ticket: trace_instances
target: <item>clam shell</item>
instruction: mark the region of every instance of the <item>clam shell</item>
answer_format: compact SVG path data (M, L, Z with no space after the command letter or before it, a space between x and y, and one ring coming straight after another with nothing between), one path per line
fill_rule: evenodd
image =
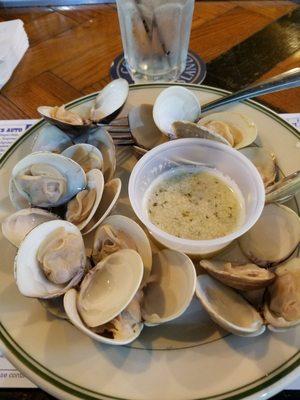
M114 80L107 85L100 91L95 100L94 106L91 108L90 115L90 119L95 122L100 122L107 123L117 116L120 111L125 103L128 96L129 90L129 86L127 81L122 78Z
M267 291L266 300L264 306L264 316L268 324L269 329L275 332L281 332L286 330L288 328L300 324L300 317L294 320L287 320L284 316L279 314L277 309L275 313L271 308L271 301L273 296L277 296L275 291L275 295L272 289L277 284L278 284L277 280L284 279L287 273L291 279L293 279L295 287L294 289L296 293L293 294L287 286L286 281L282 281L282 288L285 287L285 291L284 296L280 301L284 301L290 305L290 307L296 307L300 307L299 299L296 300L293 296L289 300L286 296L297 295L299 297L300 281L300 257L294 258L282 264L275 269L276 279L273 285L270 286ZM298 316L300 316L300 312L299 308L298 309Z
M85 138L88 133L92 130L95 129L95 125L88 123L84 123L76 125L63 121L57 119L52 117L51 114L53 107L47 106L41 106L37 108L38 112L46 121L55 126L68 135L72 140L76 140L77 137Z
M112 138L106 130L102 127L89 134L88 143L98 148L102 154L103 160L103 171L104 178L106 182L110 180L113 176L116 168L116 156L115 147Z
M83 169L85 173L89 172L92 169L97 169L102 170L103 164L103 158L101 153L99 149L96 147L92 145L85 143L79 143L69 147L62 152L62 155L71 159L72 159L80 165ZM97 167L89 168L88 169L86 165L82 164L80 157L80 151L81 149L87 152L89 156L95 158L97 161Z
M103 260L86 275L81 283L77 301L77 307L80 315L85 324L89 327L96 327L104 324L112 320L124 310L132 300L139 288L143 274L143 263L141 257L136 251L129 249L123 249L110 255Z
M187 121L194 122L200 117L201 107L196 95L190 90L180 86L171 86L161 92L155 101L153 109L153 118L156 125L162 133L170 137L175 138L175 133L172 124L176 121Z
M88 224L84 227L82 231L84 236L89 233L101 224L103 220L107 217L112 210L118 199L120 194L121 188L121 180L118 178L116 178L111 180L105 184L101 200L97 209L93 216L90 220Z
M226 330L238 336L257 336L261 334L266 330L262 319L257 311L240 295L237 292L221 283L208 275L204 274L197 277L196 290L196 295L204 308L208 313L214 322Z
M224 122L229 125L232 134L234 138L234 148L240 149L249 145L254 142L257 136L257 128L254 122L249 119L246 115L234 112L225 111L227 112L222 112L210 114L200 119L198 123L201 127L202 126L212 121L219 121Z
M176 138L199 138L213 140L227 145L231 145L224 137L204 127L200 126L195 123L186 121L175 121L172 125L174 132Z
M294 173L283 178L266 189L266 203L277 202L282 203L287 201L293 197L296 193L300 191L300 170Z
M68 316L65 312L63 302L63 296L53 298L49 299L39 299L40 304L53 316L60 319L68 320Z
M19 192L14 182L13 178L11 178L9 182L9 196L12 203L14 207L18 210L24 209L26 208L30 208L30 204L26 197L24 196L20 193Z
M266 187L273 183L275 180L277 172L276 170L275 157L274 155L263 148L259 147L246 147L248 148L240 149L241 153L245 155L255 166L258 170L263 180L265 187Z
M67 232L75 234L81 237L81 233L76 226L66 221L60 220L54 220L42 224L33 229L24 239L21 244L15 259L15 278L19 290L24 296L47 299L60 296L70 289L72 287L78 284L85 270L80 270L67 285L60 285L50 282L46 277L40 267L37 258L37 254L40 246L49 233L55 231L58 227L63 227ZM84 249L84 244L82 239L82 246Z
M200 260L200 266L205 269L206 272L224 284L233 288L241 290L252 290L262 288L268 286L275 279L275 275L271 272L254 264L235 265L227 262L218 261ZM240 267L244 269L242 271Z
M87 189L91 190L94 189L96 190L96 197L92 208L88 217L83 221L78 224L74 224L78 227L79 230L83 230L88 224L90 222L97 211L98 208L101 201L104 189L104 180L103 175L101 171L97 169L92 169L86 174L87 182Z
M166 249L159 252L153 256L153 261L151 274L148 283L144 289L144 298L142 308L142 313L145 324L150 326L167 322L175 319L182 315L189 305L195 292L196 276L195 268L192 262L188 256L174 250Z
M149 150L167 141L168 139L157 127L153 119L153 106L149 104L142 104L130 110L128 116L129 124L132 136L135 140L136 144L146 150Z
M75 289L71 289L64 295L64 308L67 315L71 323L83 333L85 334L95 341L100 342L105 344L116 345L125 345L131 342L137 338L140 334L143 328L143 323L139 324L131 337L124 339L120 340L108 338L104 336L97 334L88 328L82 321L77 309L77 305L76 305L78 293Z
M29 232L37 226L47 221L59 219L60 218L56 215L44 210L36 208L25 208L27 209L22 209L6 217L2 223L2 232L6 239L10 241L14 246L19 247L21 243Z
M133 220L125 216L119 215L114 215L105 219L99 227L95 233L94 240L96 240L97 236L97 232L99 228L103 225L108 225L113 227L117 231L122 231L134 241L136 248L134 249L138 252L142 259L144 267L144 272L142 281L141 286L143 286L147 281L151 273L152 261L152 255L151 246L148 238L146 234L139 224Z
M277 264L289 257L294 251L299 244L300 236L300 220L297 214L287 207L276 204L267 204L260 217L254 226L239 239L239 243L241 248L244 253L251 261L260 266L267 266Z
M28 155L16 164L12 171L12 176L14 183L20 194L30 202L29 194L22 192L22 188L17 187L15 179L17 175L34 164L47 164L53 167L63 175L67 180L67 192L55 204L46 202L39 204L32 204L39 207L56 207L65 203L73 197L80 191L84 189L86 185L86 177L84 172L78 164L69 158L65 157L61 155L48 152L37 152ZM10 198L12 202L16 201L14 196ZM10 192L12 195L14 187L12 185Z
M48 151L59 154L67 148L73 144L69 136L62 131L58 128L51 125L47 125L42 128L40 132L36 137L33 145L32 152L43 151Z

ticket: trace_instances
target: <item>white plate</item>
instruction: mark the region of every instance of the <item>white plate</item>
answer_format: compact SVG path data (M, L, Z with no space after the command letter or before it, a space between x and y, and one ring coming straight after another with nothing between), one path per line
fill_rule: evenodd
M266 399L282 389L300 372L300 327L292 329L285 333L277 334L266 333L257 338L241 338L228 334L214 325L195 299L182 318L160 327L145 328L140 338L129 346L113 347L96 343L65 321L59 320L49 315L36 299L26 299L18 293L13 276L13 261L16 251L1 235L0 243L0 339L3 343L4 353L11 362L36 384L60 399L108 399L175 400L208 399L212 400L231 399ZM275 153L281 170L285 175L300 169L300 143L297 131L268 109L254 102L249 102L231 108L245 113L257 123L259 132L259 141L267 148ZM16 162L30 151L33 138L45 122L39 122L22 136L0 160L0 220L13 210L8 197L8 183L11 171ZM117 175L123 180L123 188L117 208L119 212L132 216L127 197L127 180L135 158L132 149L123 147L118 150L118 164ZM166 84L131 86L128 100L122 114L127 114L129 107L142 103L152 103ZM207 87L190 85L203 104L227 92ZM75 107L87 107L95 95L89 95L72 103ZM297 209L297 204L294 200L290 205Z

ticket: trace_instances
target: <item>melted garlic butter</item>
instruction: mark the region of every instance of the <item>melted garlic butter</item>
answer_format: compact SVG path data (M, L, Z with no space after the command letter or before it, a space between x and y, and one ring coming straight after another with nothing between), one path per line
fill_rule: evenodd
M226 182L225 178L217 173L207 172L207 169L191 167L183 168L179 167L165 173L156 180L150 187L147 206L148 214L151 222L167 233L182 238L196 240L212 239L224 236L234 231L243 221L243 204L241 195L237 195L230 185Z

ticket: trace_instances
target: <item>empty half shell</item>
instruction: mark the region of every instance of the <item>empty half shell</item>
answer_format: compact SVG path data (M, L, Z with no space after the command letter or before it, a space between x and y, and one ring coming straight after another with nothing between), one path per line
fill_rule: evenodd
M79 230L83 230L88 224L96 213L102 198L104 187L104 180L103 175L101 171L97 169L91 169L86 175L87 181L87 185L85 189L77 194L73 199L69 201L67 205L66 220L67 220L77 226Z
M189 257L182 253L172 250L166 249L159 252L153 256L153 261L151 275L144 289L144 297L142 305L142 315L146 325L159 324L170 321L182 315L189 305L194 294L196 281L196 276L195 267Z
M105 218L109 215L117 201L119 197L121 189L121 180L118 178L116 178L111 180L105 184L101 200L98 207L87 225L83 229L83 233L84 235L89 233L100 225Z
M269 186L271 184L275 181L276 175L277 174L276 167L275 159L274 155L263 148L259 147L248 147L240 150L255 166L258 170L263 180L265 187Z
M85 143L79 143L65 149L62 153L63 156L70 158L76 162L81 166L85 173L86 173L94 169L102 170L103 164L103 158L101 153L99 149L92 145Z
M86 262L85 250L83 240L80 232L76 226L66 221L58 220L43 223L32 230L25 238L20 245L15 261L15 278L19 290L24 296L40 298L48 298L57 297L63 294L69 289L77 285L84 273Z
M2 232L6 239L10 241L14 246L19 247L21 243L29 232L37 226L45 222L58 219L60 218L56 215L44 210L36 208L25 208L27 209L22 209L6 217L2 223Z
M286 328L300 324L300 258L294 258L279 266L275 270L276 279L272 285L268 287L267 291L266 300L264 307L264 316L268 324L269 329L275 331L285 330Z
M148 238L144 231L136 222L129 218L121 215L114 215L105 219L101 225L97 229L94 236L93 250L92 255L94 262L97 263L107 256L121 249L127 248L135 250L138 252L142 259L144 267L144 271L142 283L142 287L146 283L151 273L152 259L152 253L150 243Z
M208 313L214 322L226 330L238 336L257 336L261 334L266 330L262 319L258 312L239 294L234 290L226 286L208 275L204 274L197 277L196 291L196 295L204 308Z
M288 258L298 246L300 238L300 220L297 214L289 208L282 205L274 204L267 204L264 208L260 217L254 226L239 239L240 246L245 255L253 262L258 265L263 266L275 265Z
M73 197L80 191L84 189L86 185L86 177L84 172L80 166L72 160L61 155L48 152L37 152L28 155L16 164L12 171L12 177L14 184L20 195L24 197L30 204L40 207L56 207L65 203Z
M254 122L245 115L240 113L225 111L227 112L222 112L210 114L200 119L201 120L197 123L201 126L203 126L216 133L224 137L229 142L233 143L232 147L239 149L247 146L254 142L257 136L257 128ZM229 135L233 138L229 141Z
M262 288L268 286L275 279L275 275L270 271L264 268L258 267L257 265L249 263L245 264L234 264L230 262L217 261L201 260L200 265L207 273L226 285L236 289L243 290L252 290Z
M187 121L194 122L200 117L201 107L197 96L190 90L180 86L171 86L161 92L155 101L153 109L153 118L156 125L162 133L172 138L176 137L172 125L175 121Z

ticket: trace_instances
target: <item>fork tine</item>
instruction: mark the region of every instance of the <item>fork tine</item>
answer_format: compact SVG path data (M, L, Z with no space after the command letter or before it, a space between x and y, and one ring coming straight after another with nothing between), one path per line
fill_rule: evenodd
M126 116L124 117L120 117L110 122L109 126L125 126L129 127L128 117Z

